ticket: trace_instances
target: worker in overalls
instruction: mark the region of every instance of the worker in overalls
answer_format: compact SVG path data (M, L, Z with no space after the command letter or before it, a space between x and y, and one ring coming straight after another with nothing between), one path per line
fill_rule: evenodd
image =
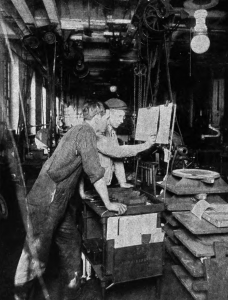
M80 285L81 269L81 238L75 223L75 215L69 203L83 170L88 176L91 182L103 201L107 209L122 214L127 210L126 205L118 203L110 203L106 184L104 178L104 170L101 166L99 159L96 143L96 133L103 132L106 125L103 121L101 115L102 112L100 104L96 102L84 104L83 110L84 120L83 124L73 127L64 135L53 154L44 164L38 177L26 199L27 209L26 215L27 219L25 220L27 233L24 247L17 268L15 278L15 299L25 300L29 299L29 294L33 287L35 278L38 278L42 285L42 274L44 273L48 258L52 241L58 245L61 264L64 274L65 299L73 299ZM43 293L48 293L45 289Z

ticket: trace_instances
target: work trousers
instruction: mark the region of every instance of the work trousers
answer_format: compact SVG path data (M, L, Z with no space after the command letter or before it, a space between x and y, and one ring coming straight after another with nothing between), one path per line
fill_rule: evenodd
M76 225L76 210L69 201L73 193L71 191L64 189L57 189L52 202L48 205L33 205L29 202L29 215L26 240L24 246L18 265L15 277L15 287L21 287L37 277L41 276L45 270L49 255L52 242L56 243L59 251L60 265L63 271L66 285L75 277L76 271L80 277L81 273L81 237Z

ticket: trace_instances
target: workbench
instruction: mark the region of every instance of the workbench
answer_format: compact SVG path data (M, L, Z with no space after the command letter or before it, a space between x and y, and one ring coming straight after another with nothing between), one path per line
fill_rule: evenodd
M164 235L160 225L160 215L164 208L164 204L151 197L147 196L148 200L147 203L132 204L128 206L127 212L122 216L118 216L114 213L107 210L98 196L94 196L93 200L87 199L83 200L83 207L82 251L86 258L90 263L94 272L101 281L102 294L104 300L106 288L116 284L145 278L156 277L158 285L163 271L163 241ZM150 226L146 228L142 226L144 218Z

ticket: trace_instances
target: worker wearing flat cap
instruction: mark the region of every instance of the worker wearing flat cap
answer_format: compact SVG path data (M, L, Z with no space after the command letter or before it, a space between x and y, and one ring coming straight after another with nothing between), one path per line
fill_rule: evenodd
M111 138L114 148L118 148L119 145L117 137L116 130L124 121L126 112L128 108L125 102L117 98L111 98L105 102L105 104L109 110L109 117L107 121L107 126L105 135ZM113 177L114 172L120 186L120 187L127 188L133 187L134 186L126 182L126 178L124 166L123 162L120 158L121 156L113 158L109 157L108 154L104 155L99 153L101 164L105 169L105 173L104 177L107 185L110 185ZM134 148L129 147L127 152L125 156L126 157L132 156L132 151ZM101 151L100 146L98 142L98 149L100 153ZM134 153L135 156L138 153Z
M154 145L155 141L155 137L153 136L149 137L147 141L144 143L133 145L119 145L117 138L115 129L121 124L123 123L127 107L126 103L119 99L109 99L105 104L111 105L116 108L105 109L101 102L98 102L100 106L103 106L102 116L101 121L103 125L97 133L97 147L101 165L105 169L104 178L107 186L111 184L112 178L114 172L121 187L126 188L130 188L134 186L127 183L126 180L125 172L123 163L121 159L125 157L132 157L137 155L137 154L150 148ZM80 180L79 190L81 198L92 198L89 190L85 191L84 178Z

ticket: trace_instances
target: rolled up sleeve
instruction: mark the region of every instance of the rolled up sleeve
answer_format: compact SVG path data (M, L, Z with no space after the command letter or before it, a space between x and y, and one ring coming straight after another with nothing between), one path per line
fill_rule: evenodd
M77 148L81 156L82 160L82 164L84 171L88 176L92 184L94 183L103 177L105 172L104 168L103 167L102 168L100 163L98 154L96 137L95 133L92 132L87 130L83 130L78 134Z
M97 145L98 151L105 155L106 155L113 158L120 158L136 156L138 153L146 150L150 148L150 144L146 143L134 145L125 145L121 146L114 142L113 142L112 138L107 137L103 136L97 136Z

